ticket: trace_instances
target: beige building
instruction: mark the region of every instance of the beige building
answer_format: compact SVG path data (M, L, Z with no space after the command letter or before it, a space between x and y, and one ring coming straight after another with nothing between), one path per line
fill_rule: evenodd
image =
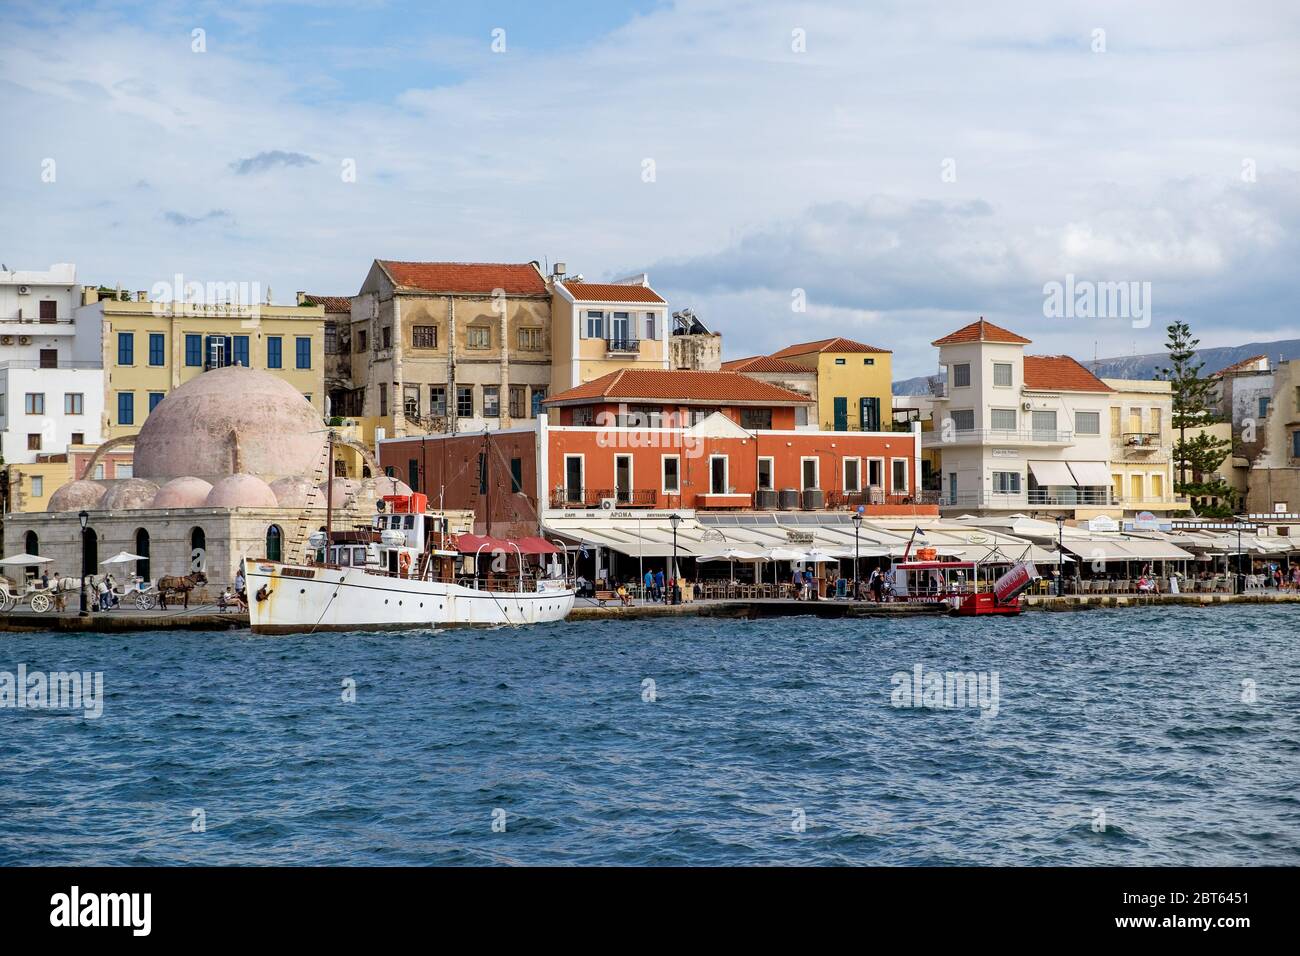
M1248 513L1292 513L1300 511L1300 360L1278 362L1273 372L1272 394L1262 428L1264 433L1262 449L1252 463L1248 479L1247 508Z
M504 428L535 418L551 384L552 298L538 263L460 263L375 260L358 294L352 298L350 344L354 407L391 437L412 434Z
M722 363L721 370L738 372L752 378L807 395L816 403L818 396L818 372L816 368L789 360L766 356L756 356ZM796 427L815 429L817 424L810 416L808 408L796 409Z
M1172 428L1172 394L1170 381L1101 379L1110 389L1108 413L1109 419L1111 487L1114 497L1122 503L1127 512L1150 511L1154 513L1186 511L1189 506L1188 501L1173 494L1175 480L1173 454L1176 437Z
M563 263L557 263L551 279L554 326L551 385L553 392L561 392L622 369L668 369L670 364L667 302L650 287L648 275L640 274L610 283L590 283L566 277Z

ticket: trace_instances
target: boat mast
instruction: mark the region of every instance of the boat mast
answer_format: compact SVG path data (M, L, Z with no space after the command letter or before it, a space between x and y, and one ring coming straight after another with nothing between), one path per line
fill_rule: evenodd
M326 505L326 564L329 564L330 548L332 541L332 497L334 477L333 450L335 437L335 433L331 428L327 436L327 471L326 494L327 498Z

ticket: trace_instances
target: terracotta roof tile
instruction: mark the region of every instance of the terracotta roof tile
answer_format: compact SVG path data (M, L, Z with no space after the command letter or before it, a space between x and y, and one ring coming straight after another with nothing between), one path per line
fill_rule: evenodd
M607 399L717 404L803 405L812 404L807 396L736 372L722 371L652 370L622 369L552 396L544 404L569 404Z
M327 313L334 312L351 312L351 298L347 296L327 296L303 294L303 304L314 305L322 305Z
M889 353L890 350L876 347L842 337L834 337L790 346L770 354L774 358L779 358L812 353L831 352L862 353Z
M1212 378L1220 377L1224 374L1243 370L1248 366L1269 358L1265 355L1256 355L1232 364L1223 368L1208 377Z
M814 368L771 356L755 356L747 358L728 361L721 364L721 370L747 373L816 373Z
M589 302L608 302L615 303L628 302L665 304L665 300L647 286L628 284L579 283L570 281L562 284L578 301Z
M1112 392L1112 388L1100 380L1076 360L1068 356L1033 356L1025 355L1023 372L1025 388L1030 390Z
M1014 344L1030 344L1030 340L985 320L983 317L976 321L932 342L933 346L952 344L960 344L981 341Z
M490 295L499 289L510 295L532 295L543 296L547 294L546 284L539 271L530 263L515 264L505 263L411 262L377 260L398 287L429 292Z

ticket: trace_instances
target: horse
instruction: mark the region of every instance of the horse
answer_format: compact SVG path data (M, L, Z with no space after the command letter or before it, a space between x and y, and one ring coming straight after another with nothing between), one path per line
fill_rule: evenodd
M183 576L163 576L158 579L157 588L159 595L159 607L164 610L168 609L167 599L170 594L181 593L184 597L184 608L188 609L189 594L195 587L208 584L208 580L203 572L199 571Z

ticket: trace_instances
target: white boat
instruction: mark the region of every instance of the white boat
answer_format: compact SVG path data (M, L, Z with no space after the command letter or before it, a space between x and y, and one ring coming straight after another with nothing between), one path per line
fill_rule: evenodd
M456 574L463 555L453 549L445 518L426 511L424 495L386 496L387 508L375 515L370 531L316 532L308 541L316 560L298 564L260 559L245 559L244 566L251 629L258 633L287 633L332 630L433 628L463 625L493 626L533 624L563 620L573 608L575 591L563 577L533 577L525 572L522 551L511 542L502 542L504 554L489 553L501 571L479 575L477 553L473 572Z

